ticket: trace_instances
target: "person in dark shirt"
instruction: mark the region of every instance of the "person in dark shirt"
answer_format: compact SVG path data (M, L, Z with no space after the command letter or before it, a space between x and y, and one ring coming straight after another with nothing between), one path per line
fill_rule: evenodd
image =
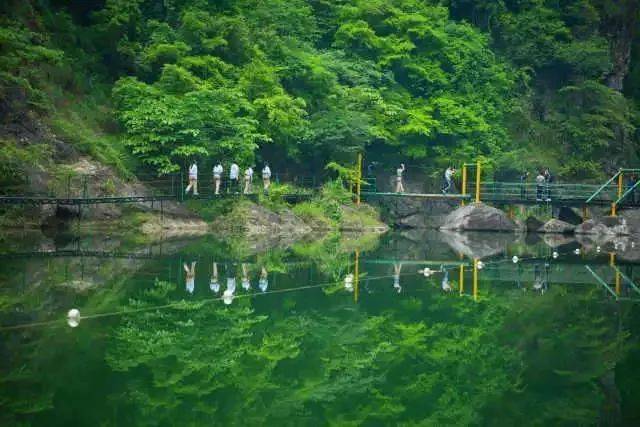
M524 171L520 176L519 178L520 182L520 194L521 200L526 200L527 195L527 191L526 186L529 175L529 171Z

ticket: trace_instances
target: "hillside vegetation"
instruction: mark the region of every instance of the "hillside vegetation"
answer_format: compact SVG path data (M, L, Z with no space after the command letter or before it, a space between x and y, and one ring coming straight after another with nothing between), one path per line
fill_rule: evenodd
M148 170L163 174L181 169L190 158L197 158L207 169L214 159L234 160L245 166L267 160L280 170L320 173L327 162L352 163L359 151L389 167L400 161L436 168L484 157L498 176L511 176L523 169L549 165L564 179L599 179L618 166L638 164L637 103L640 98L640 48L637 42L639 3L632 0L282 0L90 0L79 2L56 0L9 0L0 4L0 154L2 179L15 175L30 162L43 166L52 157L31 146L57 139L125 173Z

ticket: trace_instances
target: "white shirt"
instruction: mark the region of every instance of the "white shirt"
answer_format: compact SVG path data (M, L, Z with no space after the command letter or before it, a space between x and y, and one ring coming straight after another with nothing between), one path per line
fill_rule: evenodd
M210 288L214 293L218 293L220 289L220 285L217 280L218 279L211 279L210 284Z
M453 175L453 170L449 168L447 168L445 172L445 178L450 181Z
M197 178L198 170L197 165L194 163L189 169L189 178Z
M237 164L233 163L230 168L230 179L234 180L238 179L239 171L239 167Z
M245 170L245 178L250 179L252 179L253 175L253 169L250 167Z
M195 278L193 277L188 277L186 280L186 289L188 293L193 294L195 287Z
M271 171L269 167L270 166L265 166L262 170L262 177L265 178L270 178L271 176Z
M402 177L404 170L403 168L398 168L397 171L397 177Z
M260 278L259 281L259 287L262 292L264 292L267 290L268 286L268 280L265 278Z
M213 173L214 177L219 178L220 178L222 173L223 173L223 167L219 164L213 168Z

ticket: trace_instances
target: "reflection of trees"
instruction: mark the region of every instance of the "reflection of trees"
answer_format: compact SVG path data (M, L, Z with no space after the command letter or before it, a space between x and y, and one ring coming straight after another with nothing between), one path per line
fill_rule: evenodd
M488 409L494 420L499 419L506 425L531 424L530 414L534 407L536 412L536 424L550 424L583 425L591 424L600 418L617 418L621 409L614 372L614 368L627 352L625 341L628 335L618 329L618 307L602 303L601 294L595 288L592 292L568 294L560 288L556 287L543 297L528 299L527 304L518 304L516 309L511 310L505 320L505 326L499 336L500 341L518 350L521 355L524 368L520 376L521 391L503 399Z
M468 424L479 421L479 410L490 400L512 388L510 374L515 368L515 352L495 344L490 337L501 324L502 311L490 306L468 308L469 301L457 300L447 321L429 323L419 319L438 318L435 311L452 302L444 299L437 306L425 308L419 300L409 300L407 309L368 314L348 306L319 311L311 310L288 315L274 314L269 317L256 315L251 309L248 300L238 300L229 308L218 305L181 304L177 309L148 312L131 317L117 330L106 360L115 370L131 372L125 397L139 408L134 424L152 424L201 423L213 419L224 424L317 424L319 418L339 425L397 420ZM135 307L163 303L172 286L160 282L156 288L134 303Z

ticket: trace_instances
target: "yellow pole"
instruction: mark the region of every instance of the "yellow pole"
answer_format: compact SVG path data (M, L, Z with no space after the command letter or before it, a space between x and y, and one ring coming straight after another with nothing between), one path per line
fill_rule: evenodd
M459 294L462 295L463 295L464 291L464 265L461 264L459 268Z
M467 181L467 167L466 163L464 163L462 169L462 195L466 197L467 191L466 193ZM464 199L462 199L461 206L465 206L466 203Z
M475 258L473 264L473 296L475 301L477 301L478 293L478 260L479 259Z
M362 154L358 152L358 160L357 171L358 173L357 178L356 189L357 193L356 204L358 206L360 206L361 194L361 190L362 168Z
M478 159L476 166L476 187L475 202L478 203L480 202L480 190L481 170L481 164L479 160Z
M623 185L623 173L621 170L619 173L618 171L617 190L617 200L618 198L619 200L622 195ZM611 216L616 216L617 214L617 205L614 201L611 206Z
M617 295L620 295L621 289L621 277L620 273L617 268L616 270L615 268L615 291ZM610 255L610 259L609 263L611 267L615 267L615 253L611 251Z
M587 220L589 216L588 208L585 204L583 207L583 220Z
M356 249L355 254L354 280L355 284L354 289L354 300L356 304L358 302L359 286L359 249Z

